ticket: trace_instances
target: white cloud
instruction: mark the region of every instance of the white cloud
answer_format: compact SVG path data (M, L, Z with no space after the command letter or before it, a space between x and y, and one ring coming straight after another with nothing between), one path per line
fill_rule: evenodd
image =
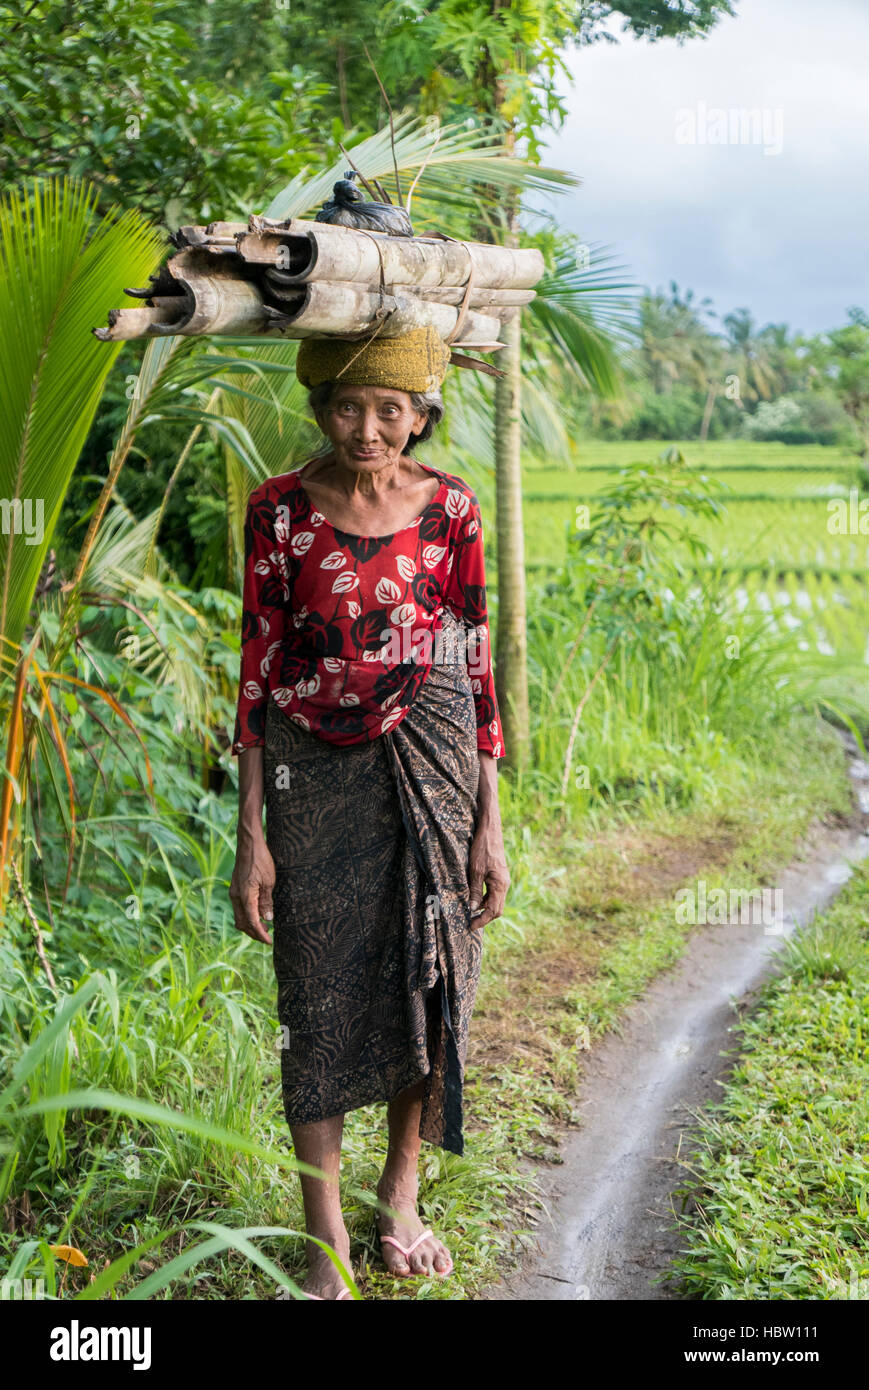
M842 321L849 304L869 305L865 229L869 221L869 5L860 0L741 0L737 18L723 21L705 41L643 43L623 36L617 45L600 43L570 54L576 81L568 96L569 116L563 130L551 140L544 160L579 175L583 186L555 203L560 219L587 240L611 243L638 282L655 286L674 280L712 298L720 313L746 304L761 322L787 320L793 327L813 332ZM781 152L767 155L760 144L679 144L675 124L681 107L704 117L708 135L713 110L767 109L767 145L781 115Z

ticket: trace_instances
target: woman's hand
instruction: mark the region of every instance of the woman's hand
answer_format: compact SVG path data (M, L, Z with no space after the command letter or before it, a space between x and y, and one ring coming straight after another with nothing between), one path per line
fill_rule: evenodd
M272 893L276 878L275 866L263 835L251 835L240 831L235 864L229 888L229 894L233 908L236 929L267 945L272 945L272 939L263 923L273 921L273 908Z
M483 815L478 821L472 842L469 857L470 904L472 916L471 927L477 931L493 920L501 916L510 884L510 877L506 861L500 818ZM486 889L485 900L483 896L484 885Z
M496 758L481 749L478 754L480 774L479 778L476 825L469 856L468 870L472 919L471 926L478 930L502 914L510 881L504 849L498 795ZM487 891L483 900L484 885Z

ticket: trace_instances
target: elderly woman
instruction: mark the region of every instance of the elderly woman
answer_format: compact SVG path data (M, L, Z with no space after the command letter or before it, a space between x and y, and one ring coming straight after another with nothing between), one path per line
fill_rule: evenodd
M230 890L237 928L273 948L282 1039L282 1094L296 1156L328 1177L301 1176L307 1234L333 1246L349 1268L350 1249L337 1189L344 1113L376 1101L387 1101L388 1155L377 1187L380 1237L385 1265L395 1276L450 1273L450 1252L417 1215L417 1163L422 1139L458 1154L463 1152L462 1096L468 1029L479 977L483 927L501 914L509 884L498 808L496 763L504 751L489 654L481 517L476 495L463 480L418 462L406 449L427 439L444 412L439 391L450 352L432 330L420 329L397 340L305 340L296 366L329 447L299 469L265 481L250 496L246 519L241 678L233 752L239 756L240 808L237 857ZM305 1292L320 1300L349 1294L328 1255L310 1239Z

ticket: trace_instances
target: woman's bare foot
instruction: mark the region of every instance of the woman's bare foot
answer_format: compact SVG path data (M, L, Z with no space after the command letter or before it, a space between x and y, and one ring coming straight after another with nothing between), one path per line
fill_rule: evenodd
M377 1217L379 1235L393 1237L407 1249L426 1228L417 1213L418 1182L415 1161L413 1170L398 1177L384 1171L377 1188L377 1194L380 1201L397 1212L396 1217L380 1210ZM381 1243L382 1256L389 1272L397 1276L422 1275L445 1275L453 1266L448 1249L435 1236L429 1236L416 1247L407 1259L391 1242Z
M308 1273L302 1287L304 1293L315 1295L321 1300L336 1300L341 1292L347 1285L329 1255L319 1246L310 1241L307 1243ZM313 1234L331 1245L351 1273L349 1235L343 1224L339 1230L325 1231L316 1230Z

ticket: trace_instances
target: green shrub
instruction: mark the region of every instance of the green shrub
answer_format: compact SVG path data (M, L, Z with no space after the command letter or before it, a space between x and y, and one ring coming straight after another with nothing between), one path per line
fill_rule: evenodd
M844 411L835 399L820 392L806 391L782 396L770 402L761 402L753 414L746 417L743 423L743 432L747 438L768 441L777 441L790 444L811 444L851 446L853 442L853 431Z

